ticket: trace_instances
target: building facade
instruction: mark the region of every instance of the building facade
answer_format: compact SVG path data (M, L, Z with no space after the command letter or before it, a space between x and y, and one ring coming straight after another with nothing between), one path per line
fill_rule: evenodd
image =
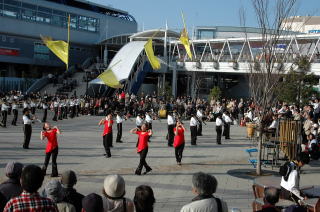
M298 32L310 34L320 34L320 16L295 16L285 19L283 25L284 29Z
M49 73L57 73L65 70L65 66L43 43L40 38L40 35L52 37L53 40L67 40L67 36L68 16L70 15L70 42L69 65L82 64L88 57L96 57L103 58L103 46L101 46L101 42L111 37L129 33L134 33L137 29L137 22L128 12L97 4L82 0L70 0L66 1L60 0L0 0L0 65L1 77L15 77L38 78Z

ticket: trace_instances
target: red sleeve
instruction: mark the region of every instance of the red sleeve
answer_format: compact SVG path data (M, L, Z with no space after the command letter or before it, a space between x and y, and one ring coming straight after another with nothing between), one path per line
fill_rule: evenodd
M47 137L48 136L48 132L46 130L43 134L44 137Z
M176 132L176 128L173 129L174 133Z
M52 132L57 133L58 130L56 128L52 130L54 131Z
M135 133L139 135L141 134L141 131L136 131Z

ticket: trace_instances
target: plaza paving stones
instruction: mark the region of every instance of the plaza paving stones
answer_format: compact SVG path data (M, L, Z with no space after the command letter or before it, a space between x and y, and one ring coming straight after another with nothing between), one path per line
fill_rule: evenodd
M241 170L253 170L252 166L248 164L248 156L244 150L252 145L246 138L246 129L236 126L231 126L231 140L222 140L222 145L215 145L216 136L214 122L203 126L203 137L198 137L197 146L190 146L190 138L189 121L185 121L186 129L186 144L183 157L182 166L177 166L174 157L174 149L168 147L165 139L167 127L165 120L153 122L154 135L149 146L147 162L153 169L152 173L142 176L134 176L134 171L140 161L135 148L138 136L129 134L129 130L135 126L135 122L128 120L123 124L123 143L115 143L116 133L116 125L113 131L114 146L111 150L113 157L108 159L103 156L104 151L101 138L102 128L97 125L102 117L92 116L82 116L74 119L68 119L55 123L51 121L52 125L58 125L63 133L58 139L59 145L58 168L60 173L65 170L72 169L78 174L78 183L75 188L84 195L92 192L101 193L105 176L109 174L121 174L126 180L126 196L132 199L134 195L134 191L137 186L143 184L149 185L153 188L156 199L155 211L166 211L170 212L179 211L183 205L189 203L194 196L191 191L191 184L192 174L199 171L207 172L215 176L219 183L216 195L226 201L229 208L239 208L243 211L252 211L251 204L253 199L252 188L252 178L241 177ZM41 166L44 160L46 142L39 139L41 124L37 122L33 127L33 132L29 151L22 149L23 135L21 120L18 126L14 127L10 125L6 128L0 128L0 182L5 180L4 168L7 162L13 160L28 164L35 164ZM301 177L301 185L319 185L320 168L318 162L314 162L304 168L304 172ZM51 174L51 163L47 173ZM46 181L51 178L47 175L45 180ZM275 174L278 169L273 169ZM8 117L8 123L12 117Z

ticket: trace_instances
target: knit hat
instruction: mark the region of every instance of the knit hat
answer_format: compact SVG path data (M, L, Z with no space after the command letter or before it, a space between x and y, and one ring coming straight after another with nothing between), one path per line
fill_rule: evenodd
M123 178L119 175L110 175L106 177L104 181L104 190L108 197L115 198L120 198L124 196L125 194L125 182Z
M63 199L65 195L64 189L59 181L55 179L56 180L52 180L47 183L44 189L44 196L51 199L56 203L61 202Z
M71 170L68 170L62 173L61 183L66 187L70 187L69 188L74 186L77 182L77 178L75 172Z
M7 163L5 170L6 176L10 178L20 178L22 172L23 166L24 165L18 162L12 161L11 161Z
M85 212L99 212L103 211L103 201L101 196L95 193L92 193L86 196L82 199L82 208L83 208Z

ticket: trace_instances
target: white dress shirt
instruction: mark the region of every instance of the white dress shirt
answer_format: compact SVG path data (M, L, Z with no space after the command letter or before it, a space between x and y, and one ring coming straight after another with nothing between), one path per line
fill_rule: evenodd
M18 109L18 105L14 103L13 102L12 107L13 110L17 110Z
M147 123L152 123L152 119L149 114L146 114L146 118L145 119Z
M279 124L278 120L273 120L271 124L268 128L271 129L277 129Z
M28 116L24 115L23 116L23 123L26 124L31 124L32 122L32 121Z
M136 125L138 126L142 126L143 122L143 119L139 116L137 116L136 121Z
M297 170L292 170L289 175L288 180L289 181L285 181L284 178L285 177L282 177L280 186L289 191L295 195L300 199L304 199L300 194L299 185L299 181L300 179L299 174ZM295 164L291 163L292 166L295 166L293 165Z
M9 107L10 106L7 106L4 102L1 106L1 111L8 111Z
M167 121L168 125L174 125L175 123L173 116L169 115L168 114Z
M215 121L216 126L222 126L223 124L223 123L222 119L218 118L216 118L216 123Z
M197 110L197 116L200 120L203 116L203 115L201 111L199 110Z
M43 109L48 109L48 107L46 103L43 103L42 106Z
M197 126L198 125L198 121L193 117L191 117L190 122L190 127L193 126Z
M119 115L117 115L116 118L116 123L119 124L123 122L124 121L122 117Z
M23 108L26 109L24 108L29 108L30 110L30 105L26 102L23 103Z
M222 116L223 120L227 123L232 123L232 120L228 115L224 114Z

